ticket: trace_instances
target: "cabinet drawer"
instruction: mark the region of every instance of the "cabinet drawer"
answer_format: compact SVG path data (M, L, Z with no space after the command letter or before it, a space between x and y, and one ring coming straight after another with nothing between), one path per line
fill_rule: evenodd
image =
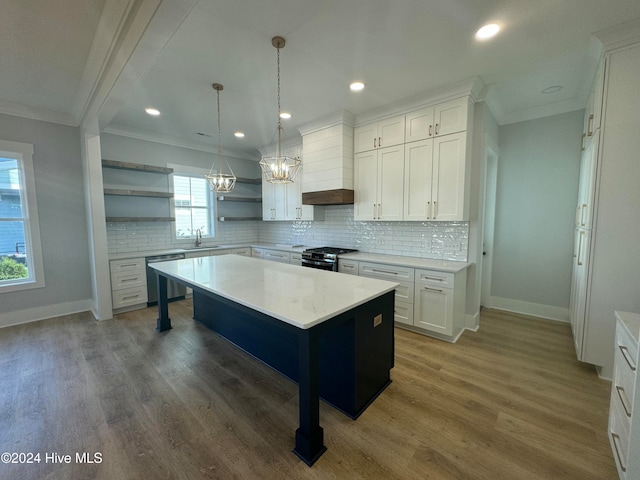
M636 372L631 369L625 359L621 349L617 346L615 354L614 369L612 387L612 401L619 401L622 409L628 418L631 416L634 402L634 388L636 377Z
M424 285L428 285L436 287L447 288L453 288L454 282L454 274L452 273L443 272L427 270L416 270L416 278L415 280L416 284Z
M263 254L263 258L267 260L285 263L289 263L290 257L288 252L285 252L273 250L264 250Z
M414 269L410 268L392 265L370 263L366 262L359 262L359 275L375 278L386 279L396 281L403 281L414 282Z
M231 253L238 255L249 257L253 256L252 255L251 249L252 248L248 247L246 248L239 248L233 249L232 248Z
M414 300L414 282L407 282L401 281L396 283L400 284L395 288L395 298L396 302L403 302L413 304Z
M264 256L264 249L260 248L252 248L251 251L251 256L254 257L259 258L263 258Z
M340 273L344 273L348 274L357 275L359 274L359 262L351 260L338 259L338 270Z
M297 265L301 265L302 255L301 253L290 253L289 256L290 256L289 263L292 264Z
M137 287L146 286L146 273L143 268L142 271L120 271L112 272L111 277L111 283L113 291L125 289L129 289Z
M618 325L616 329L616 352L620 352L622 355L623 364L635 373L637 369L638 349L638 345L634 338L629 334L628 330L621 325Z
M615 462L619 472L625 472L628 465L629 442L630 434L628 422L625 421L625 415L618 402L614 402L612 397L609 421L609 438Z
M396 301L394 311L394 321L402 324L413 325L414 311L414 305L406 302Z
M110 270L112 273L119 272L132 272L136 271L144 273L145 271L145 258L133 258L135 259L114 260L110 261Z
M146 286L142 286L123 290L113 291L112 296L113 308L115 309L145 303L147 302L147 291Z

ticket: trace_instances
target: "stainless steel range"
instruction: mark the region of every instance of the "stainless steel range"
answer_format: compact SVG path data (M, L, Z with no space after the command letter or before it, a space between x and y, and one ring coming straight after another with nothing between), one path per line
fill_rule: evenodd
M357 252L357 250L353 249L330 247L320 247L303 250L301 266L319 269L333 271L338 271L338 255L353 252Z

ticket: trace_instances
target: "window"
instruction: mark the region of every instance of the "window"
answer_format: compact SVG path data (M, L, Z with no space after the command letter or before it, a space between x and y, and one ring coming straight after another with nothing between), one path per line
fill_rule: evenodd
M213 197L204 176L198 176L180 173L173 175L176 227L176 239L196 237L196 231L199 229L203 237L214 237L214 229L213 214L214 206Z
M0 292L20 290L44 286L44 280L42 256L36 200L36 196L32 157L33 153L33 145L0 140Z

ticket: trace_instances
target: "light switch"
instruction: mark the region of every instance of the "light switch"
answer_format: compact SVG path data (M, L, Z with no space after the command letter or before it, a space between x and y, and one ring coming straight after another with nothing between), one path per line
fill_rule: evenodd
M382 322L382 314L379 314L375 316L373 320L373 326L375 327L379 326Z

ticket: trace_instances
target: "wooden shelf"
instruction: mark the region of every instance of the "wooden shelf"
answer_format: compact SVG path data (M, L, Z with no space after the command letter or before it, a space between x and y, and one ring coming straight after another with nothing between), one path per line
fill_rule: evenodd
M262 197L246 197L236 196L220 195L217 197L218 201L244 202L257 203L261 203L262 201Z
M106 217L106 222L119 223L124 223L147 222L171 222L175 221L175 217Z
M112 168L116 169L137 171L149 173L154 173L163 174L167 175L173 173L173 169L169 168L147 165L109 160L102 159L102 166L106 168Z
M260 185L262 184L262 179L261 177L257 178L247 178L237 177L236 182L239 183L249 184Z
M218 217L218 221L261 221L263 217L238 217L220 216L222 217Z
M112 189L111 189L104 188L104 195L127 196L147 197L168 198L173 198L174 194L170 192L151 191L139 190Z

